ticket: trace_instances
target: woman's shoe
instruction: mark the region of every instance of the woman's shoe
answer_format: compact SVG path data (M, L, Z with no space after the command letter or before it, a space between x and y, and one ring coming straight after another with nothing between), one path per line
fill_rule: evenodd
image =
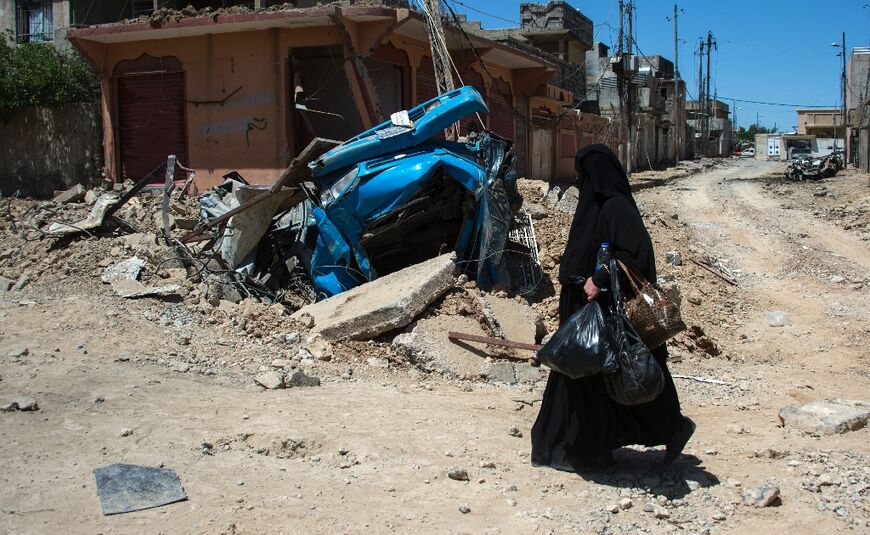
M666 454L664 458L664 465L672 464L680 455L696 429L696 425L692 420L687 417L683 417L683 424L681 430L673 436L666 446Z

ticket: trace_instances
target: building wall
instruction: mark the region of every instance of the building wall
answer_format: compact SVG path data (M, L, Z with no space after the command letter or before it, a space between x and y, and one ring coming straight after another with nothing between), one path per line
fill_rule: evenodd
M119 179L117 137L114 125L117 109L114 84L111 77L118 62L136 59L145 54L158 58L170 56L180 60L185 74L185 90L189 162L180 162L197 170L197 181L201 188L218 184L224 174L235 170L252 182L272 182L292 157L293 139L288 135L287 102L288 50L293 47L338 45L342 42L335 26L314 29L280 30L206 35L179 39L158 39L128 43L117 43L109 46L83 41L82 46L103 76L103 97L106 165L111 179ZM197 104L197 102L218 101L240 89L223 104ZM256 124L256 129L249 128L249 124Z
M99 181L101 130L99 106L95 104L68 104L52 108L31 108L20 111L8 122L0 124L0 186L3 196L14 194L17 190L23 196L50 197L54 190L65 189L77 183L92 185Z
M0 0L0 32L10 31L15 32L16 28L15 7L15 0Z

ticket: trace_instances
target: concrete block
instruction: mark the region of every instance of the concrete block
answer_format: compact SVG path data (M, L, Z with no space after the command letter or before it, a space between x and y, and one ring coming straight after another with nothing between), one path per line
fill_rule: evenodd
M81 184L77 184L65 191L61 192L52 199L56 203L62 204L74 202L80 202L84 199L86 192L85 188Z
M312 318L314 323L311 331L319 334L329 341L336 341L348 339L367 339L407 325L428 306L454 286L456 254L451 252L377 279L317 303L304 307L291 316L302 321L304 315Z
M863 428L870 419L870 402L856 401L835 398L828 400L818 400L796 407L785 407L779 412L779 417L785 428L795 428L812 435L829 435L840 434Z
M509 340L527 343L534 343L537 331L537 314L527 305L513 299L503 298L488 294L482 298L485 304L484 313L488 321L497 323L494 330L497 334Z

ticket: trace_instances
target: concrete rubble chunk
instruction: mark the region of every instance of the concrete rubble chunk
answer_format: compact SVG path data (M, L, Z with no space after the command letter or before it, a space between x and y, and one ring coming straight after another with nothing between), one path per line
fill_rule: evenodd
M255 381L266 389L279 389L284 387L285 373L278 371L269 371L267 372L261 373L255 376Z
M487 380L509 384L513 384L517 382L514 366L509 362L493 362L489 363L486 363L481 366L481 373Z
M527 343L534 343L537 332L537 314L526 304L515 300L486 294L482 299L485 304L483 312L488 322L496 324L490 326L498 335L510 340Z
M311 330L331 342L349 339L367 339L407 325L429 305L454 286L456 253L449 253L409 267L341 293L323 301L305 306L290 317L301 320L306 315L313 318L314 324Z
M63 204L83 201L87 190L81 184L77 184L72 187L58 194L53 198L53 202Z
M15 282L5 277L0 277L0 293L4 293L9 291L14 287Z
M9 350L6 354L6 358L20 358L29 355L29 349L25 346L16 346Z
M544 200L545 204L550 207L555 207L561 197L562 191L559 186L554 186L545 194Z
M24 271L20 276L11 289L18 292L28 285L31 279L30 273Z
M46 234L53 236L62 236L75 234L81 232L95 229L102 225L106 214L110 208L119 202L120 196L114 193L105 193L95 200L93 207L87 217L79 221L69 224L61 222L55 222L50 224L46 230ZM91 189L88 194L93 193Z
M297 370L288 376L285 377L284 383L288 388L296 387L313 387L320 386L321 382L320 378L306 374L306 373Z
M113 291L121 297L128 298L142 297L152 295L164 295L174 293L180 289L180 285L174 284L159 286L147 286L137 280L145 264L144 260L135 256L107 267L101 274L101 281L111 284Z
M800 406L791 406L783 408L779 414L780 421L787 428L795 428L812 435L829 435L840 434L864 428L870 419L870 402L849 400L836 398L828 400L816 400Z
M24 396L19 396L8 400L10 401L0 406L0 411L4 412L21 411L35 411L39 410L38 404L36 400L32 398Z
M556 209L564 213L572 215L576 212L579 202L579 188L572 186L565 190L561 197L555 206Z
M454 466L447 469L447 476L451 479L459 481L468 481L469 477L467 471L464 467Z
M762 485L757 487L743 491L741 495L744 504L761 508L770 506L780 497L780 491L779 487L770 485Z

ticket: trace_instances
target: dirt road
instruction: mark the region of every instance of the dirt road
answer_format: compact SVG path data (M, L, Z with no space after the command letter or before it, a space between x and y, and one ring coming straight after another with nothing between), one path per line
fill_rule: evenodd
M736 289L708 277L706 286L682 287L711 320L702 327L721 350L718 357L675 346L672 372L728 381L727 386L678 380L684 411L698 423L698 433L674 467L661 466L662 451L644 448L620 450L614 470L583 476L530 467L528 437L543 387L450 380L405 366L372 367L367 353L319 364L323 386L265 391L250 380L258 356L275 348L216 321L189 320L180 304L152 300L122 301L86 273L0 295L0 400L22 394L37 399L40 411L0 413L0 532L9 533L650 533L867 533L870 527L867 493L870 486L870 429L818 439L779 426L780 408L821 398L867 399L868 387L870 248L860 235L820 216L819 204L867 197L866 177L837 177L827 182L826 198L813 197L813 184L784 185L770 175L780 168L767 162L741 161L637 194L647 220L652 213L674 214L650 225L661 265L665 249L679 249L685 257L712 255L725 262L740 284ZM113 462L161 466L176 470L190 500L156 509L107 517L101 514L92 470ZM741 491L763 484L781 488L781 505L761 509L741 504ZM785 311L788 325L768 327L765 312ZM449 479L448 468L465 467L469 481ZM689 267L663 267L662 272L677 276Z

